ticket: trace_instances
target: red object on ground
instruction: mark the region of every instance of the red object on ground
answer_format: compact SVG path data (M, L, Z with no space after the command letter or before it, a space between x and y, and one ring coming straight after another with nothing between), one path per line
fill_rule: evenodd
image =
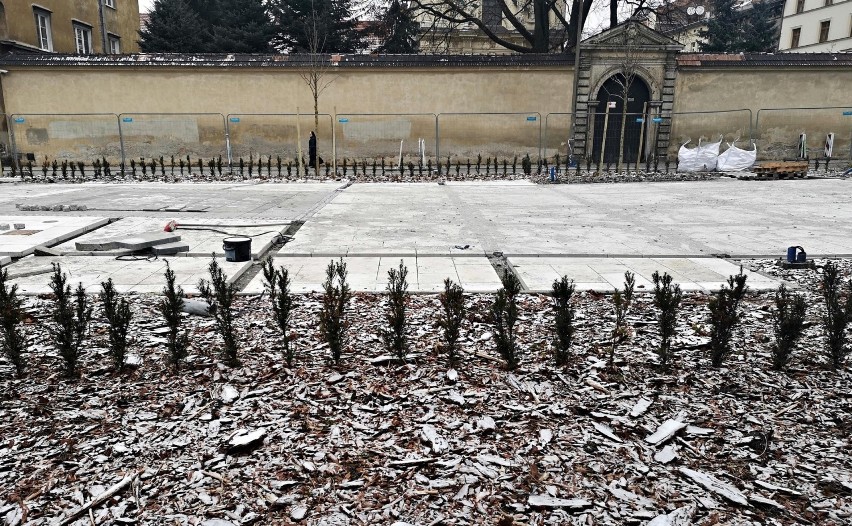
M167 232L172 232L176 230L178 226L175 220L170 220L165 226L164 231Z

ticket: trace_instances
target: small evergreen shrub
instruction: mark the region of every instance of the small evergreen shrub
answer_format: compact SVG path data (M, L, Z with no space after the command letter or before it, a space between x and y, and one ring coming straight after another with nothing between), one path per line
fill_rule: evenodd
M616 317L615 326L612 335L612 341L610 349L609 362L610 367L614 366L615 347L629 337L629 329L627 325L626 318L628 312L632 304L635 285L635 276L631 271L626 271L624 275L624 291L616 289L612 297Z
M739 275L728 277L727 286L723 285L719 291L709 299L711 334L710 346L711 354L711 362L714 367L720 367L725 359L731 352L731 343L733 332L741 318L739 306L747 290L746 282L747 276L743 274L741 267Z
M552 287L552 306L554 314L554 326L556 338L554 346L556 365L560 367L568 363L575 330L574 326L575 310L572 301L575 290L574 280L569 280L565 275L559 280L554 280Z
M439 296L439 300L441 307L437 325L441 328L448 355L449 362L451 367L456 361L458 356L458 343L465 314L464 291L460 285L454 283L451 279L447 278L444 282L444 290Z
M54 263L50 286L53 292L55 300L51 314L52 325L49 329L50 337L63 360L66 377L71 378L76 375L81 346L85 338L93 310L81 282L73 296L71 287L67 282L67 275L62 270L59 264Z
M383 340L389 352L394 353L399 360L404 361L408 343L406 332L407 328L406 309L409 297L407 280L408 270L401 259L398 269L389 269L388 274L388 281L387 290L389 295L388 308L386 315L388 327L381 332Z
M1 349L13 365L18 377L22 377L24 373L26 362L23 354L27 344L26 335L21 326L24 316L22 301L17 294L18 285L9 285L7 269L0 269L0 337L2 341Z
M806 303L804 297L789 291L783 283L775 293L775 309L772 313L773 329L775 342L772 348L773 368L777 370L783 370L788 363L796 343L801 336L803 331L806 311Z
M515 333L515 326L518 317L517 296L520 292L521 285L518 279L510 269L505 268L501 279L503 287L498 290L491 308L492 323L495 333L495 341L498 352L505 361L508 369L515 369L519 363Z
M129 304L126 299L120 296L115 289L112 279L110 278L105 282L101 283L104 316L109 324L108 334L109 338L109 350L116 370L120 372L124 370L126 354L128 346L128 333L132 314Z
M524 158L522 160L522 170L524 174L528 176L531 175L532 171L532 163L528 153L526 154Z
M225 360L229 366L239 366L237 341L234 326L234 315L232 307L237 291L235 286L227 282L227 277L214 257L208 267L211 280L200 279L198 287L201 295L210 304L210 313L214 316L217 330L223 339Z
M263 273L266 281L265 288L269 295L275 321L282 334L285 359L288 367L292 367L295 352L291 341L294 335L290 331L290 321L293 308L293 297L290 290L291 280L288 270L283 266L276 270L273 265L272 258L268 257L263 261Z
M351 291L347 282L347 270L346 265L341 258L339 262L331 261L327 267L322 308L320 315L320 332L323 339L329 346L333 361L339 365L343 349L345 345L347 325L346 320L346 308L351 296Z
M672 276L665 273L661 276L655 271L651 277L654 284L654 305L659 310L658 317L658 327L661 340L658 352L663 368L667 366L670 358L671 344L676 332L677 320L677 315L682 299L682 292L678 284L672 284Z
M846 329L852 319L852 279L847 284L845 298L842 291L843 285L839 267L829 261L823 269L822 282L822 293L825 303L826 312L823 316L822 321L826 337L826 348L831 365L835 369L841 368L849 350L847 343Z
M163 296L158 305L158 309L165 321L169 330L167 346L169 355L169 363L174 371L178 370L188 354L189 340L187 330L182 330L182 311L184 306L183 291L181 287L176 285L176 278L174 272L166 261L166 269L165 273L166 285L163 291Z

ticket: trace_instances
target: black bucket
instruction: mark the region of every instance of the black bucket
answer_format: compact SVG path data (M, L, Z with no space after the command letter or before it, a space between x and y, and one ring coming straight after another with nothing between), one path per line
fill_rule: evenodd
M223 248L225 255L225 260L229 262L243 262L251 260L251 238L247 237L230 237L223 240Z

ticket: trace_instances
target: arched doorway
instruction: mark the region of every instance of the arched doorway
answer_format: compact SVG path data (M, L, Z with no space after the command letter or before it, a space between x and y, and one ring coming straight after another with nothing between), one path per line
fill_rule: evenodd
M619 73L606 80L598 92L594 123L593 162L598 162L601 158L601 150L604 149L603 163L618 163L622 134L622 120L624 120L624 140L623 163L633 163L644 160L643 145L648 141L647 134L642 132L647 130L648 103L650 99L650 91L648 86L639 76L635 76L627 83L623 75ZM627 92L626 114L623 115L625 87ZM604 130L607 136L604 142Z

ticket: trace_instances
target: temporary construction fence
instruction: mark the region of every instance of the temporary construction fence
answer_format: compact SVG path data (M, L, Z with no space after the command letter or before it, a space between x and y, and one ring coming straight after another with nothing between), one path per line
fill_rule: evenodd
M227 130L224 115L217 113L123 113L118 116L123 148L123 160L128 163L130 159L157 158L161 157L169 159L173 156L177 158L201 159L228 158Z
M7 153L0 151L0 157L40 166L44 159L76 161L91 165L95 159L105 159L115 167L124 160L126 166L141 159L189 160L194 164L220 158L224 166L263 157L266 163L296 161L300 136L303 156L307 158L309 133L316 127L313 114L128 113L106 114L12 114L5 117ZM486 164L488 160L520 165L526 154L534 162L544 159L551 163L572 153L568 145L573 134L571 113L482 113L366 114L342 112L334 115L319 114L317 134L318 152L327 164L344 161L370 164L384 158L388 164L398 164L401 151L404 163L446 165L448 157L452 165ZM626 116L622 146L621 115L590 114L586 125L586 165L653 162L676 159L679 146L690 139L691 144L723 138L723 149L736 140L746 149L753 138L757 143L758 159L771 159L804 157L825 158L826 138L833 137L832 159L852 159L852 107L826 107L822 108L765 108L753 113L747 109L657 114L657 108L645 115L631 114ZM804 152L799 141L804 136Z
M303 159L308 160L308 142L312 131L316 132L318 155L330 162L333 157L333 130L332 115L326 114L316 115L312 114L229 114L226 121L232 162L237 163L240 158L247 162L251 159L273 159L273 164L277 164L279 157L283 163L298 164L299 143Z
M118 164L122 159L122 150L121 135L118 122L118 115L110 113L101 114L67 114L63 115L41 114L14 114L9 117L10 138L13 152L22 153L23 161L30 161L37 165L47 159L61 161L89 160L95 158L105 158L111 163Z
M399 165L401 157L403 166L410 162L416 165L434 163L437 155L437 115L430 113L402 114L366 114L351 113L336 115L335 132L337 158L358 162L363 162L384 159L389 163Z
M762 158L771 159L798 158L798 157L852 159L852 106L842 107L760 109L756 116L756 138L763 152ZM830 133L832 137L830 152L826 151L826 141Z

